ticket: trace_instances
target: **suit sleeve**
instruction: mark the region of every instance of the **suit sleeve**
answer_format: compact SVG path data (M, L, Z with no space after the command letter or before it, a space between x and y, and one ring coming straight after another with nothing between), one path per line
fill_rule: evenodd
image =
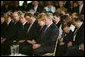
M41 47L43 48L43 51L47 51L46 52L54 50L57 38L59 34L59 33L58 29L54 29L51 33L52 34L48 37L51 38L45 42L44 41L42 45L41 43Z

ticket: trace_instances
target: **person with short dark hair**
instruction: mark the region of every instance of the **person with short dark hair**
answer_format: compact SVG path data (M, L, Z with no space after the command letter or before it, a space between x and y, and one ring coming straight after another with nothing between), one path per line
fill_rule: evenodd
M74 43L73 44L74 46L72 48L68 49L67 54L66 52L65 56L84 56L84 25L83 20L82 22L80 18L74 18L73 21L73 23L77 29L76 33L75 31L76 35L75 33L73 40Z
M60 27L61 23L59 22L61 22L60 18L60 14L58 12L54 12L56 13L53 13L54 20L53 18L54 25L55 23L57 27L58 25L58 29Z
M73 33L70 29L70 25L72 24L64 23L63 22L62 27L63 32L58 46L56 52L56 56L64 56L64 55L68 49L69 47L70 49L73 45L73 40L72 42L73 38Z

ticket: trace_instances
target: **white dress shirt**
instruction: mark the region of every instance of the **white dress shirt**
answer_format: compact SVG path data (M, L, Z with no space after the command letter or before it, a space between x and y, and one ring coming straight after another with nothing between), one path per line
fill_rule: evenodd
M83 7L83 3L80 7L79 5L79 15L81 12Z

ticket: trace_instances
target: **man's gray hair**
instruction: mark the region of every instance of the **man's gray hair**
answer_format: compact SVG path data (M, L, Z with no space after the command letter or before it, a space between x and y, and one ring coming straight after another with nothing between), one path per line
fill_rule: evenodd
M53 14L51 13L46 13L46 14L49 18L49 19L53 20L54 18L53 19Z

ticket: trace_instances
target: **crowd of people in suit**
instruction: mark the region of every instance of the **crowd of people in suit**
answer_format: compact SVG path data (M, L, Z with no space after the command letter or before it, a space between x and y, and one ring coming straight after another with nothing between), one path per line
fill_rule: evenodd
M9 5L5 4L1 5L1 55L9 55L10 53L10 45L11 47L14 43L15 41L15 44L19 44L19 53L24 54L30 56L41 56L45 54L46 53L53 53L55 49L56 48L55 55L56 56L84 56L84 5L83 1L54 1L56 2L48 1L44 1L46 2L40 1L32 1L31 3L27 4L23 3L23 6L17 6L16 8L12 7L14 5ZM56 47L56 45L56 42L58 38L58 42ZM54 3L55 5L52 4Z

